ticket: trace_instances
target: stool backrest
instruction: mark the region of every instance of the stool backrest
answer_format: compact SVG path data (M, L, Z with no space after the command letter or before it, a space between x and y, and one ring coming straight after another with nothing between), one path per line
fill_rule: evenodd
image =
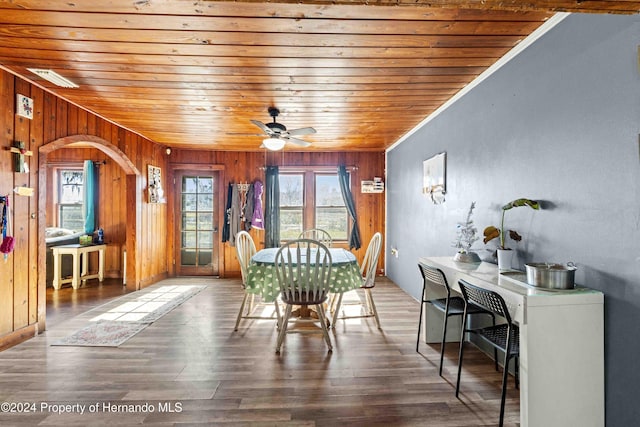
M332 243L332 238L330 234L326 231L318 228L309 229L302 232L298 237L300 239L308 239L320 241L323 244L328 247L331 247Z
M275 269L276 277L280 287L281 297L284 302L290 304L317 304L323 302L330 289L330 285L332 262L331 254L326 246L318 241L307 239L297 239L286 243L277 251L275 259Z
M364 283L362 287L367 288L371 288L375 286L375 280L378 261L381 252L382 240L382 235L380 232L376 232L372 237L367 248L361 267L361 274L364 278Z
M422 274L423 280L431 282L437 285L441 285L445 288L447 293L447 297L450 297L450 288L448 282L444 273L441 269L420 263L419 264L419 268Z
M496 314L505 318L508 324L513 323L507 306L503 298L499 293L473 285L462 279L458 281L464 299L467 303L472 303Z
M235 244L237 257L241 268L241 272L243 284L246 285L246 279L248 267L252 256L256 254L256 247L254 242L250 234L244 230L236 233L236 240Z

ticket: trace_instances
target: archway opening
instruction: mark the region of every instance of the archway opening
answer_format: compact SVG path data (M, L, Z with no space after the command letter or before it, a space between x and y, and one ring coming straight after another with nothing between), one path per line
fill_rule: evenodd
M93 153L91 157L106 159L96 164L102 164L100 173L107 171L100 185L103 193L101 211L107 210L109 214L98 219L102 227L106 223L112 230L111 242L107 237L107 263L112 269L110 278L120 274L120 284L126 284L126 291L139 290L138 270L135 261L139 252L136 238L140 216L136 203L141 197L141 173L121 149L108 141L92 135L74 135L58 139L39 148L39 169L38 232L39 236L45 236L48 224L53 216L48 205L55 195L52 180L52 171L55 165L64 164L67 154L63 156L56 150L64 149L78 157L83 153ZM47 284L52 284L47 278L47 268L52 269L52 265L47 265L47 257L52 263L51 250L44 238L40 238L38 248L38 319L41 328L45 328ZM48 219L47 214L48 208L50 212ZM120 285L120 291L125 290Z

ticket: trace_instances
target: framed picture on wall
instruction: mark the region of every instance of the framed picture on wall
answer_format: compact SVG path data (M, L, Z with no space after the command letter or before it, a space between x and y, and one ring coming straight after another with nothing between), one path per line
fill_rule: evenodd
M20 94L17 94L16 105L16 114L22 117L29 119L33 119L33 114L34 108L33 103L33 99L32 99Z
M437 204L444 202L444 196L446 192L446 153L444 152L435 155L423 162L423 194L429 196L434 203Z
M148 203L163 203L167 200L164 197L164 192L162 184L161 175L161 169L152 165L148 165Z

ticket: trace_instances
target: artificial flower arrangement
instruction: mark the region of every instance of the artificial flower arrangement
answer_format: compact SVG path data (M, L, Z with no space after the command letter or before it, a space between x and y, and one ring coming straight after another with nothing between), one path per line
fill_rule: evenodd
M475 206L475 202L472 202L464 222L459 222L457 225L457 238L453 245L454 248L459 249L454 257L454 260L462 262L481 262L479 257L476 253L469 251L474 242L478 240L477 234L477 230L475 227L471 218Z

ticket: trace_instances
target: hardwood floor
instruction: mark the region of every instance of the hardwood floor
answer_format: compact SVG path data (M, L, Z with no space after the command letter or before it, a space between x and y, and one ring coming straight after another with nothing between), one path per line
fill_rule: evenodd
M57 297L58 304L50 307L48 314L52 320L46 333L0 353L0 402L34 405L19 413L0 412L0 426L62 425L68 426L121 425L337 426L463 426L498 425L501 377L489 358L471 346L466 347L460 399L454 397L457 354L457 344L447 345L443 378L438 376L439 346L421 345L421 353L416 353L415 344L419 304L388 280L378 279L374 294L383 330L377 330L374 319L339 320L332 338L334 350L329 354L320 334L291 334L286 337L281 354L275 355L276 331L274 320L244 320L236 333L233 328L243 294L238 279L178 278L163 281L153 286L184 284L208 284L207 288L182 304L117 348L50 346L53 342L86 325L101 309L101 297L112 298L123 291L121 284L113 289L93 290L96 294L91 312L75 315L85 305L78 289L75 297ZM504 425L519 425L519 393L510 380ZM132 299L136 292L121 296L123 302ZM56 413L55 409L65 409L67 413ZM82 404L86 413L79 413Z
M85 284L74 291L68 284L57 291L48 286L46 297L47 305L46 320L47 330L58 323L76 316L127 293L126 287L122 285L122 279L113 279L105 278L102 284L96 279L87 280Z

